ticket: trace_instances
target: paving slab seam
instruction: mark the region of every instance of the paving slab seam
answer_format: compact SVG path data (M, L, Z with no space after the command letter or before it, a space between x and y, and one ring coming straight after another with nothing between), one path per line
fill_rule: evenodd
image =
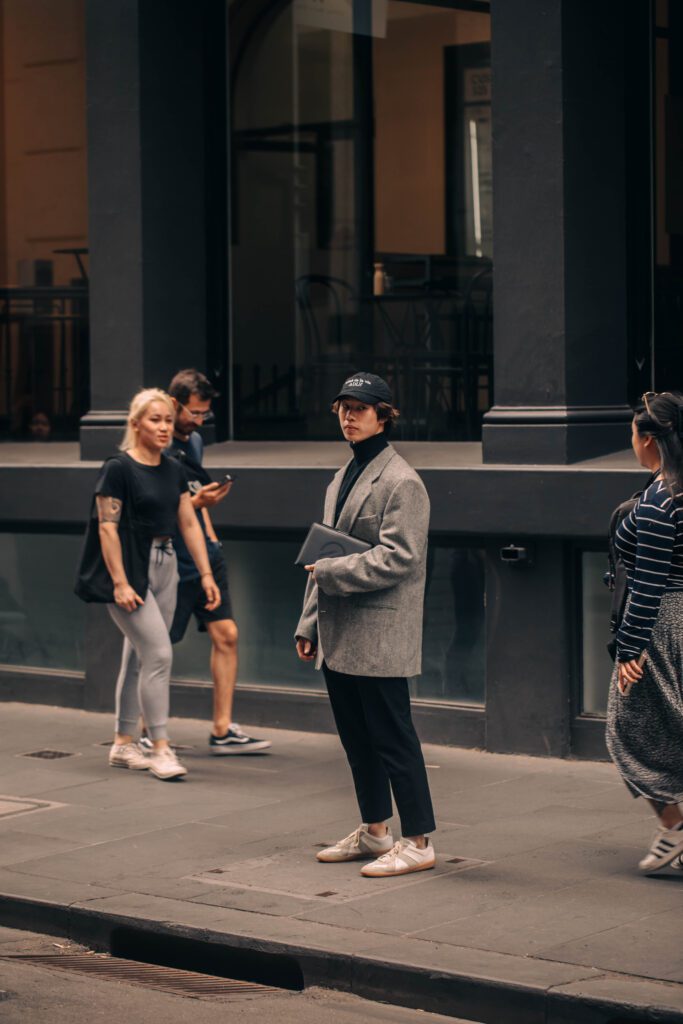
M559 967L570 967L591 972L590 977L600 977L619 978L647 982L660 985L670 985L680 990L683 995L683 983L664 978L655 979L650 976L639 974L635 972L622 972L615 970L606 971L599 968L591 968L581 964L568 963L551 957L545 957L540 953L523 955L497 951L484 947L474 945L462 946L455 943L447 943L453 951L472 952L477 952L485 955L498 952L502 956L533 962L557 965ZM415 933L396 933L393 938L404 938L430 945L435 941L431 938L425 938ZM354 930L348 926L336 924L335 928ZM551 986L549 990L562 986ZM681 1019L683 1024L683 1014Z
M46 793L56 793L66 789L78 789L100 783L105 783L109 781L110 777L108 774L81 782L71 782L51 789ZM27 799L36 799L49 800L48 795L42 796L38 793L36 794L25 794ZM17 757L22 755L13 755ZM42 789L40 792L44 792Z
M226 931L103 911L86 905L99 899L81 900L66 904L0 893L0 921L8 926L62 936L91 947L110 950L113 934L122 929L169 939L177 938L221 946L227 951L285 957L299 964L306 988L314 985L352 992L364 998L492 1024L498 1024L504 1011L506 1024L567 1024L575 1018L594 1024L606 1024L618 1014L639 1012L659 1024L680 1024L683 1020L683 985L589 968L555 961L506 955L511 967L550 965L567 970L571 976L563 981L519 982L510 978L415 964L387 957L380 949L374 957L372 948L358 953L347 953L303 943ZM576 1009L585 1007L592 1015L579 1018L563 1016L564 1008ZM662 1000L656 1017L650 1016L653 989ZM597 995L588 990L598 982L614 991ZM637 990L639 983L648 988L648 997L639 999ZM628 998L618 995L625 982L630 984ZM675 995L676 1008L666 1002L666 994ZM452 947L469 954L472 948Z

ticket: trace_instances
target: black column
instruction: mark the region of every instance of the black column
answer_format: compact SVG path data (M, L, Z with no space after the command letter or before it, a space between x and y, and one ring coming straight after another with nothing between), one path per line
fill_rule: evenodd
M511 565L500 560L501 542L488 544L486 553L487 641L486 749L490 751L525 753L542 756L564 757L569 754L572 653L571 646L573 638L569 591L565 579L566 572L564 546L560 541L544 540L535 542L521 538L521 546L529 545L531 562Z
M492 5L494 228L494 321L495 405L485 418L483 437L485 462L568 463L628 446L627 367L627 299L625 145L625 18L631 16L619 0L507 0Z
M167 0L161 5L140 0L87 0L87 81L91 300L91 408L81 425L81 457L98 459L110 452L120 438L130 396L142 386L165 386L176 369L193 364L204 370L207 359L207 307L204 98L204 22L208 5L181 0Z

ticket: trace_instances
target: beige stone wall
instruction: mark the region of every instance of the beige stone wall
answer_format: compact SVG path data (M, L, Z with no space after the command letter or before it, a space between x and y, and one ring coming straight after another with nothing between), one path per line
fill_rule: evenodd
M374 41L373 64L375 104L375 247L380 252L443 254L445 250L445 181L444 46L490 41L490 17L486 14L391 2L388 8L387 35Z
M73 256L53 256L54 248L87 246L87 191L85 77L84 0L1 0L2 38L2 72L3 188L0 249L0 284L18 285L21 260L54 259L54 284L66 284L79 274Z

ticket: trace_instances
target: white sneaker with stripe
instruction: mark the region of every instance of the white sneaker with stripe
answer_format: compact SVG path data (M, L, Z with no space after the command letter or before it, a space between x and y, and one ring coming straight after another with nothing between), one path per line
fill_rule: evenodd
M434 848L428 838L426 847L422 850L411 840L403 838L396 842L389 851L361 869L361 874L366 877L390 877L434 868L436 861Z
M656 832L650 848L647 854L638 864L640 871L646 874L652 873L674 862L683 852L683 830L659 828Z
M316 855L317 860L326 863L337 863L362 859L375 858L391 849L394 841L389 830L384 837L376 837L369 833L367 824L363 823L353 832L333 845L320 851Z

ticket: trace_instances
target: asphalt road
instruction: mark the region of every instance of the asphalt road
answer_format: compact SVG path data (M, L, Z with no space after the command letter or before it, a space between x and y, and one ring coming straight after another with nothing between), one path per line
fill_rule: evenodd
M286 992L264 995L210 996L192 997L173 994L119 981L98 980L88 975L66 972L60 969L17 963L1 958L13 954L60 954L84 952L83 948L53 937L0 928L0 1021L4 1024L100 1024L119 1024L123 1021L158 1020L166 1024L186 1024L189 1018L196 1024L223 1024L239 1015L240 1024L266 1020L283 1024L436 1024L460 1024L455 1019L364 1000L354 996L321 989L311 989L301 993Z

